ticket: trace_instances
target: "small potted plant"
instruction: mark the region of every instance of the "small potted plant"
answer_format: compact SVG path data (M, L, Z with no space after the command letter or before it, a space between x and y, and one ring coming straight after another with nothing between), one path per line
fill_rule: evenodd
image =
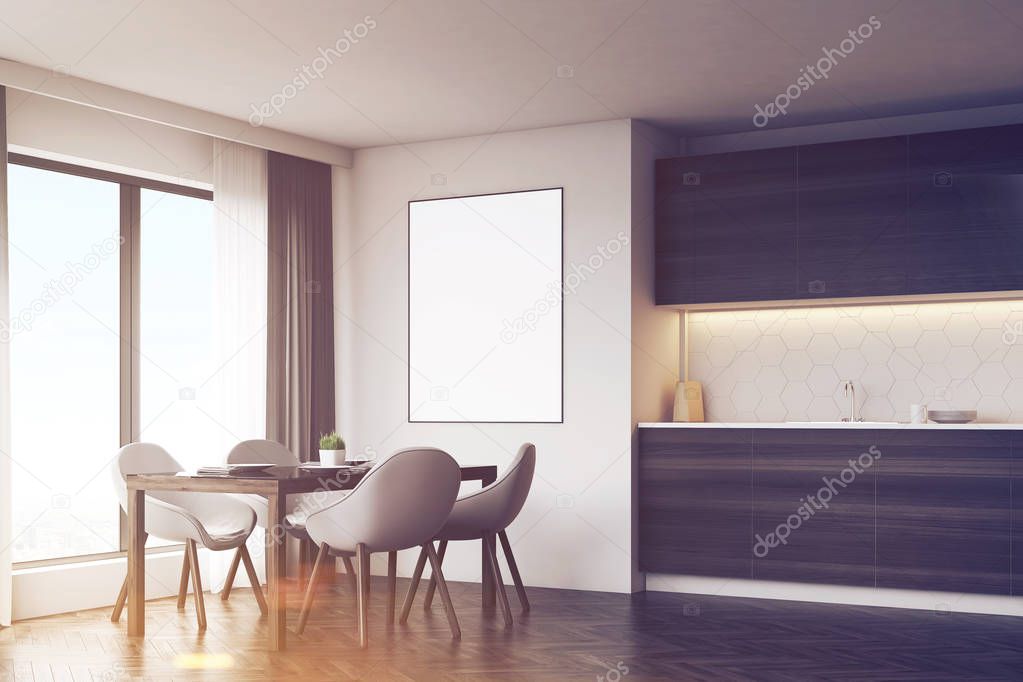
M345 441L341 435L336 430L326 434L322 434L319 441L319 457L321 466L338 466L344 463L346 459Z

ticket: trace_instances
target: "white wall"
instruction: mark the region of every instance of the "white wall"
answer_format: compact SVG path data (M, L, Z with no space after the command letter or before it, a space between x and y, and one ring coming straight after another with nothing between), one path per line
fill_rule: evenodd
M671 421L675 387L679 379L680 316L678 311L655 307L654 252L655 224L655 159L677 156L677 141L671 136L655 128L637 121L631 121L631 302L631 395L633 452L631 497L635 500L638 492L638 431L635 424L648 421ZM633 589L637 591L644 588L643 576L634 562ZM638 527L638 504L632 504L633 529ZM632 556L638 556L638 538L633 534Z
M606 262L565 300L565 419L563 424L408 424L407 419L407 203L410 199L564 186L564 234L566 271L630 228L630 124L623 120L357 151L350 177L335 170L335 236L338 420L352 450L371 448L383 456L402 446L425 444L443 447L463 464L508 464L523 441L537 444L538 462L534 486L523 513L508 531L525 581L531 585L628 592L632 587L630 400L630 252L628 246ZM481 572L478 542L450 547L444 570L450 579L479 581ZM407 575L416 555L405 552L398 568Z
M13 576L13 621L22 620L60 613L112 606L127 573L126 558L118 558L17 570ZM146 599L172 596L177 593L183 555L182 550L146 555ZM200 553L200 573L205 581L210 577L208 553L204 551ZM194 615L192 600L190 596L187 608ZM127 613L122 616L121 627L126 627Z

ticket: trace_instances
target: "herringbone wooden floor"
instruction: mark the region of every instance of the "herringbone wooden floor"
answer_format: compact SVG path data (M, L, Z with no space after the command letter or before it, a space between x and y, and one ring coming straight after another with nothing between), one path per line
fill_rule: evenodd
M358 650L352 595L342 579L320 596L304 636L289 635L289 651L275 655L265 652L266 632L250 591L237 589L226 606L216 597L207 598L209 629L199 635L190 602L184 614L176 611L173 599L149 601L145 645L127 639L124 624L110 624L106 609L26 621L0 631L0 679L29 680L317 680L540 680L805 680L1023 680L1023 621L1015 618L656 593L632 596L547 589L529 589L533 610L527 617L516 613L515 627L506 631L498 611L481 611L478 585L450 583L464 634L461 642L452 642L440 604L425 614L418 600L407 626L384 625L384 582L374 582L370 645L367 651ZM298 609L298 594L290 597L292 624Z

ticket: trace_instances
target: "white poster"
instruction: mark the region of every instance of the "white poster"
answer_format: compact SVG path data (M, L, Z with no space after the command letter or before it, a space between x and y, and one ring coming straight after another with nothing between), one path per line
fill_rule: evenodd
M505 422L558 423L563 419L562 188L409 202L409 422Z

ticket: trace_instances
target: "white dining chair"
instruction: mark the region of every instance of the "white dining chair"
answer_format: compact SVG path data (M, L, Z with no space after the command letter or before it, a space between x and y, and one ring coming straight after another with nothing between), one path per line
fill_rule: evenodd
M323 491L315 493L290 495L286 502L286 524L284 530L300 541L300 578L304 578L305 569L312 561L311 541L305 531L304 524L308 514L343 499L349 491ZM253 439L240 442L228 452L227 464L270 464L290 467L299 466L300 461L288 448L278 442L262 439ZM256 514L258 526L266 529L269 512L267 499L258 494L234 495L251 507ZM221 596L222 600L228 600L238 565L237 556L230 566ZM349 556L341 556L353 590L355 586L355 571Z
M355 554L358 565L358 624L361 647L368 643L368 605L370 574L370 554L387 551L393 558L397 551L418 546L431 561L453 638L458 639L461 633L432 540L449 515L458 493L461 477L460 467L450 455L440 449L425 447L401 449L379 464L363 478L346 498L308 516L306 530L319 548L300 614L298 632L303 632L311 607L317 577L321 566L331 552ZM394 561L389 560L389 603L393 606L395 585L393 579Z
M177 606L179 610L184 609L190 577L192 582L199 631L206 630L206 617L197 550L199 546L214 551L237 550L236 562L240 560L245 565L260 611L266 615L267 606L245 543L256 523L255 514L250 507L227 494L162 491L145 493L145 533L168 541L184 543L186 547L179 588ZM125 476L131 474L183 472L183 468L163 447L150 443L132 443L121 448L111 467L111 472L122 509L127 510L128 493ZM127 576L115 605L111 619L115 622L119 620L127 598Z
M497 559L496 538L500 540L523 612L529 612L530 606L506 530L519 514L528 496L534 475L536 454L534 445L526 442L520 448L513 462L498 480L483 489L458 497L448 519L434 539L439 541L438 560L442 563L449 541L482 540L506 625L511 626L513 621L504 584ZM427 557L421 552L403 608L400 623L406 622ZM425 608L430 609L436 582L431 578L425 598Z

